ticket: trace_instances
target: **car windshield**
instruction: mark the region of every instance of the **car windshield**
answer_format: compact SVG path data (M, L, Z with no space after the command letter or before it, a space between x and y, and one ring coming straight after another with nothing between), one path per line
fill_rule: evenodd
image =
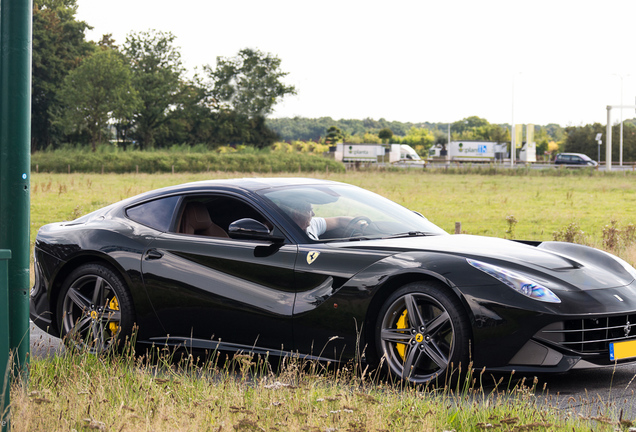
M279 208L284 215L300 226L310 239L316 240L385 238L398 236L443 235L448 234L421 215L381 196L355 186L336 184L332 185L304 185L264 190L260 194ZM313 227L308 227L315 223L319 226L322 220L323 229L312 234ZM306 216L306 223L303 223L303 216Z

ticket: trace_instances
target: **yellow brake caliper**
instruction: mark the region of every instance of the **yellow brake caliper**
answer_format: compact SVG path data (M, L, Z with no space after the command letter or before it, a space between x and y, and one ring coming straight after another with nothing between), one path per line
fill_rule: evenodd
M114 295L110 302L109 301L109 306L111 310L120 310L119 308L119 304L117 299ZM114 336L117 332L119 328L119 324L115 322L110 322L109 325L109 329Z
M408 328L407 319L407 310L405 310L399 318L396 325L397 329L406 329ZM406 345L407 344L401 344L399 343L395 345L398 352L398 354L402 357L403 361L405 357Z

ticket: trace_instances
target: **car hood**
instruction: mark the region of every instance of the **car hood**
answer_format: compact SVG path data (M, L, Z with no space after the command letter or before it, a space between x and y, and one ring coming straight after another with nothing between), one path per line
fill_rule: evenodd
M439 235L410 237L364 241L364 247L379 248L396 252L426 252L445 253L480 260L501 261L531 269L535 272L547 274L584 290L624 286L630 284L634 279L633 275L619 259L600 250L580 245L561 242L538 242L536 246L499 238L468 235Z
M426 251L446 253L474 258L481 257L507 261L525 265L530 264L552 270L577 268L581 265L569 258L556 253L513 241L498 238L467 235L441 235L437 236L420 236L364 241L364 247L390 249L397 252L412 251Z

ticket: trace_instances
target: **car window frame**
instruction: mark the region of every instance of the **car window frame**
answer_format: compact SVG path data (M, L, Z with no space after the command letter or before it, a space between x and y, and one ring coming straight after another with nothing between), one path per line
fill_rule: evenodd
M182 236L189 238L193 238L228 241L251 242L255 241L268 243L268 240L252 239L237 239L230 237L225 237L205 236L193 234L187 234L179 232L181 218L186 205L190 201L199 197L226 197L230 199L234 199L250 207L273 226L271 231L273 236L278 235L286 240L282 244L294 244L287 232L272 214L272 212L265 209L254 200L246 196L229 191L196 191L198 192L179 193L180 197L174 219L171 228L168 232L173 235ZM222 226L220 227L226 231L229 234L228 230Z
M123 209L123 213L126 219L136 223L160 232L169 232L172 228L175 222L175 218L179 207L180 200L178 198L173 207L171 219L167 226L167 229L162 229L158 227L148 224L149 223L134 218L129 215L129 211L136 208L155 202L166 200L171 198L175 198L178 194L172 194L164 196L159 197L155 197L146 200L135 202L128 206Z

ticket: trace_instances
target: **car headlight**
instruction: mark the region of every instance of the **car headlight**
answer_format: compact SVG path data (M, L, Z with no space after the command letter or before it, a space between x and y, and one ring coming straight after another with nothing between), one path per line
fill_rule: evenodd
M485 263L478 261L467 259L468 263L475 268L480 270L498 280L518 292L530 298L544 302L555 303L561 303L561 300L549 289L533 281L529 278L521 274L490 264Z

